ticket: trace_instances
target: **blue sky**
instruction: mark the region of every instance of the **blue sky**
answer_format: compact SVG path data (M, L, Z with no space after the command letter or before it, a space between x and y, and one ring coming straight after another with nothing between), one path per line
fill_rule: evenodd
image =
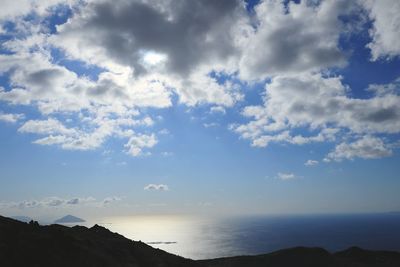
M230 1L209 2L200 0L191 2L175 0L170 3L154 1L95 1L59 0L37 1L6 1L0 16L0 167L0 213L7 215L20 214L50 218L67 213L82 215L163 214L188 213L199 214L382 212L400 210L399 181L400 85L399 4L396 0L374 1Z

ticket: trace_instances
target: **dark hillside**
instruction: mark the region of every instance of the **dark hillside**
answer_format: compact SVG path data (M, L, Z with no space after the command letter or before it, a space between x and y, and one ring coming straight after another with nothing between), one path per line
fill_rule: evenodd
M344 251L332 254L321 248L305 248L301 247L282 250L267 254L254 256L243 256L197 261L183 258L152 247L141 242L133 241L98 225L88 228L80 226L70 227L59 225L41 226L35 222L26 223L0 216L0 267L7 267L27 266L34 267L81 267L184 267L272 267L400 267L400 253L396 252L374 251L369 251L354 247Z

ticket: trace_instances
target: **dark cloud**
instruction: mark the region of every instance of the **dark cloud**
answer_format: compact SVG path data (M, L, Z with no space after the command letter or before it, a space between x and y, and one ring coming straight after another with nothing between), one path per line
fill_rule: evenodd
M244 50L240 68L242 78L249 79L261 79L279 74L296 73L315 71L335 66L343 66L347 60L337 43L344 26L339 17L354 12L356 4L340 0L338 1L324 1L316 3L305 1L298 3L290 2L285 5L280 1L262 1L256 8L256 20L255 33L251 35Z
M53 68L51 69L43 69L29 74L27 78L27 82L46 88L48 88L54 85L54 80L55 80L63 76L64 74L61 70Z
M398 112L398 106L396 107L394 106L389 108L385 108L364 114L361 115L361 119L377 123L386 121L391 120L400 120L400 115Z
M86 16L71 20L69 25L60 28L60 36L76 33L83 34L88 41L102 47L109 58L121 64L133 67L137 76L146 72L146 67L142 61L143 54L147 51L153 51L167 55L168 59L166 63L168 70L176 74L185 75L200 63L228 57L234 52L229 28L235 21L235 17L239 8L239 1L231 0L209 1L198 0L192 1L175 0L167 5L156 6L150 3L138 1L126 1L93 3L88 6Z

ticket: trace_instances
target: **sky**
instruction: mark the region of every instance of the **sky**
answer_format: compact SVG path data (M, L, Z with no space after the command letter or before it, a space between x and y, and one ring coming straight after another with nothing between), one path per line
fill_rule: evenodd
M69 213L82 216L102 216L144 214L255 214L384 212L400 210L400 154L400 2L396 0L307 0L303 1L181 0L158 1L154 0L1 0L0 21L0 214L52 218Z

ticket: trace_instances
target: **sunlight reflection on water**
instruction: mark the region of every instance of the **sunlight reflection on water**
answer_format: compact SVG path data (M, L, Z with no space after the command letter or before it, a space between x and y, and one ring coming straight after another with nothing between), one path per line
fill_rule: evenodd
M97 224L101 225L113 231L121 234L130 239L137 241L141 241L150 245L181 256L198 259L201 258L207 258L220 256L222 252L218 252L214 249L210 249L213 245L214 239L206 235L214 235L212 229L216 229L215 227L216 221L207 219L183 216L128 216L126 217L109 217L98 220ZM96 223L88 222L84 224L90 227Z
M400 250L400 214L380 214L376 215L356 215L290 216L239 217L225 218L203 218L184 216L146 216L112 217L98 219L84 223L83 225L90 227L96 223L135 241L141 241L171 253L194 259L201 259L250 254L261 254L284 248L298 246L321 247L333 251L343 250L351 246L359 246L367 249L382 250Z

